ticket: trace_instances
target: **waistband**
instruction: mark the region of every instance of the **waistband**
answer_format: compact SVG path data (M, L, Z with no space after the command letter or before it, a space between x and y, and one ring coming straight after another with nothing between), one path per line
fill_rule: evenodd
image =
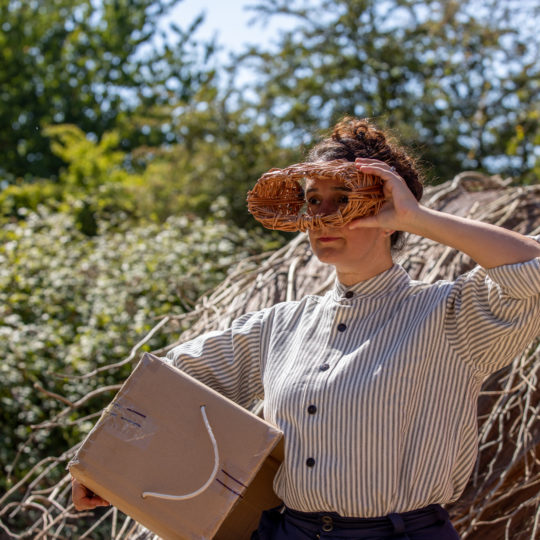
M319 530L330 532L334 530L351 530L373 534L397 534L411 532L435 525L442 525L449 520L449 513L438 504L433 504L424 508L401 513L392 513L386 516L369 518L343 517L333 512L319 512L307 513L285 507L283 513L286 519L295 525L312 531Z

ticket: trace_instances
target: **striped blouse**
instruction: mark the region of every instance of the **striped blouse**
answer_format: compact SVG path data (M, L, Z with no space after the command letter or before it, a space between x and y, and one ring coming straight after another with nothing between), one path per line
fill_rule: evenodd
M334 511L344 516L373 517L420 508L432 503L449 503L459 498L469 478L477 455L477 400L482 382L491 373L510 363L540 332L540 257L528 262L489 269L477 267L453 282L441 281L431 285L411 280L403 268L397 265L378 275L348 288L338 282L325 296L308 296L299 301L287 302L239 317L227 331L210 332L172 349L166 357L181 369L245 407L257 396L264 397L264 417L284 431L285 459L274 480L274 490L287 506L302 511Z

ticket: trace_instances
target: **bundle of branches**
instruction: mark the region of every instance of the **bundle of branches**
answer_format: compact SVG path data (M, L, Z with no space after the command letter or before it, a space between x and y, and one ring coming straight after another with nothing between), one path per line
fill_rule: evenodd
M479 403L479 455L474 473L460 501L448 507L450 514L463 539L520 540L540 538L540 341L538 340L508 367L494 374L486 381ZM335 278L332 267L320 264L312 254L305 234L300 234L280 250L243 261L217 289L202 298L190 313L161 320L122 363L99 368L113 373L123 365L137 361L140 347L159 331L171 336L171 346L153 353L163 355L176 344L210 330L228 327L233 319L248 311L260 309L280 301L297 299L306 294L321 294L332 286ZM78 448L74 447L59 456L50 457L37 464L23 479L0 499L0 537L44 539L51 538L74 538L149 539L154 536L112 507L90 513L75 513L70 498L70 482L65 470L66 463ZM527 234L540 234L540 186L514 187L497 177L487 177L474 173L462 173L450 182L426 190L424 203L432 208L497 224ZM406 247L396 259L415 278L429 283L441 279L451 280L475 266L468 256L426 239L410 237ZM79 406L93 398L89 395L74 403L66 403L66 409L38 429L65 424ZM117 387L99 389L105 393Z

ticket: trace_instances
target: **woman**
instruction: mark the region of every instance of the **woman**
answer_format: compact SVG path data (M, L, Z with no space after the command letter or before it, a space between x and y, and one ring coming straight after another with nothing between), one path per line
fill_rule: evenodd
M246 407L255 396L264 396L265 418L285 432L285 458L273 485L285 507L265 512L253 539L268 540L332 538L363 538L454 539L459 538L441 505L458 499L466 484L476 457L476 402L483 379L508 363L540 332L540 244L535 240L501 228L431 210L419 204L423 187L413 161L370 122L347 117L335 127L332 136L313 148L308 158L313 161L343 159L354 162L360 171L378 176L384 181L385 204L379 214L355 220L347 226L310 231L309 240L319 260L335 266L337 278L334 288L323 297L309 296L299 301L282 303L238 318L227 331L213 332L172 349L167 356L178 367ZM441 282L431 285L412 281L402 268L392 262L392 250L401 231L417 234L466 252L480 265L454 282ZM307 180L306 200L311 213L331 214L347 202L347 191L337 182ZM87 498L83 486L74 484L74 500L79 509L105 502Z

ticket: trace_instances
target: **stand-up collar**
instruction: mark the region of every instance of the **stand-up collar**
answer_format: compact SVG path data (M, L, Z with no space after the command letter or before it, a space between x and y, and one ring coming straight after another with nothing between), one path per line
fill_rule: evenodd
M351 286L345 286L336 278L333 294L335 300L353 300L354 298L367 296L376 297L385 295L398 288L402 288L410 283L410 278L406 271L399 264L394 264L391 268L369 279L357 283Z

